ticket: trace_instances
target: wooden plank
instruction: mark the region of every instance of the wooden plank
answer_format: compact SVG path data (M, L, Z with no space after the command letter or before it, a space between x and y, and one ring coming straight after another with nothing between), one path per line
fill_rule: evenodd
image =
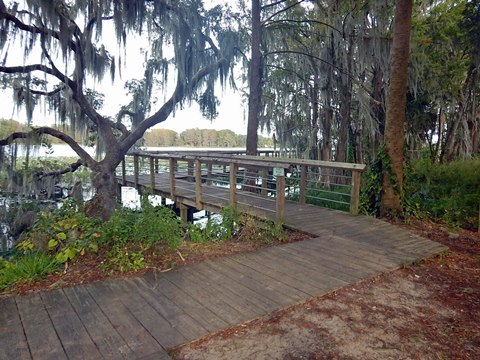
M122 337L117 331L84 286L77 286L63 289L64 293L85 327L104 359L131 359L135 357L135 354Z
M314 264L319 262L321 265L348 275L356 272L360 276L365 275L371 272L384 269L384 267L374 262L367 262L360 258L355 252L342 247L335 243L336 237L332 241L327 244L326 242L318 242L314 239L302 242L301 246L292 247L286 246L281 249L295 254ZM390 268L393 263L394 262L389 262Z
M28 360L32 359L24 332L22 324L15 301L13 297L7 298L0 298L0 337L1 341L0 348L0 359L4 360L13 359Z
M206 329L211 332L215 331L221 328L227 327L229 324L216 315L216 314L192 297L182 289L166 279L164 275L155 276L153 273L149 273L144 276L144 280L148 283L153 290L158 291L173 302L180 308L184 309L186 313L199 323Z
M271 286L259 280L256 281L250 277L238 271L238 269L221 264L217 261L205 261L204 263L215 271L220 273L231 279L232 282L238 283L247 288L271 302L277 304L278 307L290 304L298 300L299 299L294 299L276 290Z
M117 297L112 297L105 285L101 282L85 285L87 290L106 316L112 325L122 337L130 348L134 353L136 357L143 357L162 350L161 346L149 333L142 325L128 310L121 302L119 298L122 294L117 294Z
M40 294L20 296L15 298L17 306L30 350L33 359L37 359L41 360L46 359L67 359L67 356L57 335L48 314L45 309Z
M319 281L305 281L305 271L300 277L298 273L300 269L294 267L288 262L283 262L282 266L278 266L278 261L276 261L263 251L258 253L254 253L237 260L239 261L255 270L278 280L289 286L297 289L312 296L316 296L324 293L325 288Z
M222 298L221 294L212 290L201 283L192 279L187 272L192 271L190 267L184 267L179 270L168 273L164 278L183 290L187 294L215 314L222 320L230 325L238 324L245 319L245 314L241 312L230 303Z
M95 358L99 359L102 357L95 344L90 337L78 316L75 312L62 290L50 291L41 293L42 300L53 324L64 349L69 359L88 359Z
M121 280L119 281L114 281L102 282L110 293L111 296L117 296L122 303L137 320L160 345L164 348L171 348L186 342L187 338L182 335L177 329L160 314L136 292L136 287L129 284ZM126 296L118 296L118 294L125 294Z
M364 266L370 266L375 269L380 270L386 267L388 268L397 263L387 256L388 252L387 250L373 246L364 244L357 241L352 241L339 236L335 236L327 242L322 239L312 239L302 244L304 248L319 252L333 256L337 254L345 255L352 259L352 262Z
M350 269L352 271L358 271L361 273L368 273L371 271L380 271L397 267L398 263L383 256L376 256L373 258L374 254L371 252L365 251L355 246L348 248L342 246L338 246L341 238L336 237L328 244L324 242L312 240L305 242L302 247L296 247L292 250L306 256L311 256L316 259L318 254L326 256L339 263L346 269Z
M285 259L290 259L290 261L295 262L312 270L328 276L328 278L333 278L335 283L338 281L344 281L346 284L363 278L360 274L344 268L343 266L337 263L338 259L332 259L318 254L310 255L286 248L282 248L281 251L272 255Z
M308 266L294 258L289 259L284 253L283 251L261 251L253 258L257 261L270 266L276 271L285 273L295 279L299 282L309 284L317 288L321 291L336 288L340 285L345 285L347 282L334 276L332 276L324 272L318 265Z
M189 341L196 339L208 333L208 330L203 327L199 322L194 319L183 309L178 306L172 301L161 293L152 289L142 278L134 278L132 279L125 279L125 282L135 287L140 296L142 296L146 302L160 314Z
M251 299L244 295L235 284L230 281L223 276L210 270L200 264L196 264L194 272L190 272L191 280L200 283L212 293L212 296L215 296L224 301L240 313L247 319L255 317L265 313L265 307L257 305L255 298Z
M232 258L224 258L218 259L218 263L242 274L243 274L251 279L250 281L257 282L264 285L266 288L274 290L280 294L286 299L290 299L290 303L296 302L305 298L307 294L306 293L294 288L292 288L277 280L271 277L264 274L258 272L248 266L236 261Z
M278 308L278 304L263 296L255 292L249 288L235 281L230 278L224 273L215 270L205 262L201 262L195 266L198 273L201 274L222 286L228 287L229 291L236 296L248 299L248 301L264 311L270 311L274 309Z

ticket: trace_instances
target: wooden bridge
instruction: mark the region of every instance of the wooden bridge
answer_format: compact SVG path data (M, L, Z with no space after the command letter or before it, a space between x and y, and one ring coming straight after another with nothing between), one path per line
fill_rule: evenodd
M190 154L137 154L132 175L127 175L128 163L124 164L120 181L172 198L184 208L189 207L218 209L226 205L243 207L313 235L313 239L264 249L251 253L210 260L164 273L152 273L136 278L106 281L35 294L0 299L0 359L170 359L166 350L229 326L241 323L292 304L327 293L351 283L374 276L446 250L443 246L376 219L355 215L345 211L333 210L307 204L311 201L322 202L325 197L355 213L358 208L358 175L362 168L311 163L293 164L281 159L265 159L259 168L258 161L244 157L240 160L228 154L228 160L219 156L205 158ZM337 184L347 188L340 193L351 196L349 203L335 196ZM229 188L210 185L225 176L233 186ZM333 192L320 195L298 186L306 182L312 188ZM142 173L142 156L145 160L147 173ZM290 170L288 178L278 168ZM181 169L179 162L185 162L188 166ZM314 168L326 165L328 170ZM254 187L245 192L246 185ZM270 176L275 171L275 182Z
M287 224L291 214L295 212L295 205L302 206L308 203L324 204L329 207L342 208L353 214L358 214L360 186L360 174L365 169L365 165L262 156L250 156L219 152L175 152L158 154L152 153L136 153L131 155L132 161L123 160L119 186L131 186L142 192L159 195L164 199L170 198L181 211L182 219L186 219L189 208L218 212L227 206ZM288 207L289 214L285 214Z

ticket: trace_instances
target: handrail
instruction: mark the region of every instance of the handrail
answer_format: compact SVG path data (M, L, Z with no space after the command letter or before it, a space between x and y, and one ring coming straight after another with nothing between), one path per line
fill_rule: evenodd
M333 185L338 187L345 186L345 180L350 177L350 194L346 194L342 189L341 194L351 197L349 203L344 200L330 199L331 203L347 204L351 213L357 215L359 210L361 173L367 167L363 164L358 164L287 158L264 156L253 156L230 154L218 152L198 152L192 151L174 152L151 152L137 151L126 155L133 156L134 186L139 187L140 158L148 159L148 168L151 188L155 189L155 173L159 172L159 159L168 162L169 183L169 196L172 200L177 201L176 186L179 162L187 162L187 171L183 175L187 181L195 182L194 192L195 196L194 203L188 206L194 205L199 209L204 208L204 201L203 186L212 186L212 179L218 172L214 174L212 165L220 166L220 172L226 173L226 168L229 168L229 178L225 183L229 183L229 205L235 208L238 202L237 177L239 170L246 184L255 192L255 196L269 197L275 196L276 205L275 209L277 221L284 222L286 193L291 190L292 179L298 179L298 183L292 186L300 204L307 204L307 198L311 197L308 176L314 176L320 186L313 189L321 193L336 193L332 191L327 191L330 187L330 179L335 177L343 182ZM122 163L122 184L126 184L126 159ZM290 178L285 176L285 172L297 174ZM335 174L325 173L323 169L329 169ZM202 165L206 166L207 176L202 170ZM272 172L274 178L270 177ZM325 188L323 184L327 184Z

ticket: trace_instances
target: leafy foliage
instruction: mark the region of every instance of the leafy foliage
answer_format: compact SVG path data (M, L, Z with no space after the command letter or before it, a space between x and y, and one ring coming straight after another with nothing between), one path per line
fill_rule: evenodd
M406 182L405 199L407 213L418 217L427 216L442 220L451 225L472 229L478 228L480 189L480 159L457 161L446 164L432 164L430 160L425 159L414 162L408 167Z

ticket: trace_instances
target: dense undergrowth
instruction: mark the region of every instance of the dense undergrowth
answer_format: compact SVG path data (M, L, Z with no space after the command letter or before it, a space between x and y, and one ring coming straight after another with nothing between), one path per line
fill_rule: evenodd
M411 215L419 218L430 217L443 221L452 226L473 230L478 229L480 198L480 158L470 160L458 161L442 164L434 164L425 159L414 162L407 168L405 186L405 209Z
M404 192L404 216L422 219L427 218L443 222L452 227L460 227L470 230L478 230L479 222L480 190L480 158L452 162L443 164L433 163L427 158L409 162L405 169ZM377 216L380 212L381 192L383 173L382 164L386 161L380 157L370 165L364 175L362 183L361 206L364 213Z
M120 208L114 212L109 221L103 222L85 216L80 205L73 201L66 201L60 209L41 212L31 230L23 234L21 240L13 250L8 258L0 258L0 292L12 285L24 282L32 282L43 277L52 272L65 271L72 262L82 261L82 256L98 254L98 265L104 273L113 273L142 270L148 267L148 259L164 256L175 252L182 242L202 243L209 242L225 242L234 237L265 243L285 240L282 226L241 214L230 208L225 209L220 215L209 219L204 226L193 224L182 226L176 214L168 208L160 206L153 206L145 195L141 202L141 211Z

